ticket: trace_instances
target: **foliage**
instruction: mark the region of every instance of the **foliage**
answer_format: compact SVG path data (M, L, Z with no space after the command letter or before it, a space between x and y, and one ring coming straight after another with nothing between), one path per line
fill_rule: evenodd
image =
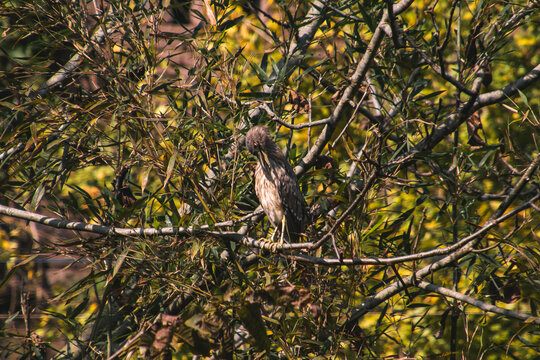
M10 312L0 331L17 340L0 342L6 355L66 358L204 357L295 358L441 358L526 359L538 357L539 252L538 173L539 89L533 82L540 76L539 14L533 1L424 2L330 1L301 2L203 1L190 4L191 24L179 24L188 3L147 1L96 3L96 2L9 1L1 6L2 25L0 170L1 203L7 207L102 227L108 231L64 231L48 237L3 211L0 236L3 259L12 259L2 271L4 288L19 276L31 284L31 272L45 273L34 262L38 255L72 256L86 267L81 279L56 290L47 303L20 301L20 312ZM255 239L268 237L272 230L264 217L253 213L259 204L253 190L254 159L244 150L243 135L255 124L269 125L293 165L308 203L317 215L305 235L305 249L266 250ZM115 232L115 228L162 229L163 233L151 236ZM32 312L40 315L39 323L29 321ZM30 239L35 245L23 248L20 244ZM374 260L410 257L392 262Z

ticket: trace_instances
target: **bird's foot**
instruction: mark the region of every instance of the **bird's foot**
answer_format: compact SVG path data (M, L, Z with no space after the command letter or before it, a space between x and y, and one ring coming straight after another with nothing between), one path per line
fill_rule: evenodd
M280 241L276 242L273 238L273 237L269 239L265 238L258 239L262 243L260 247L264 249L267 249L273 251L271 252L276 252L277 250L277 246L282 244L284 243Z

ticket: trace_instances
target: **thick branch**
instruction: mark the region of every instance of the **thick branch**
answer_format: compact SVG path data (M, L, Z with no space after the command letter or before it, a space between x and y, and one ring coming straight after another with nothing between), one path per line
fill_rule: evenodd
M211 228L229 227L244 222L250 218L258 216L263 213L262 209L253 212L237 220L231 220L213 224L212 226L208 225L202 225L198 227L174 227L152 228L118 228L110 226L90 224L83 222L72 221L51 217L27 211L0 205L0 214L33 222L61 229L90 232L95 234L108 235L131 236L163 236L186 235L191 235L199 233L218 234L219 232L210 231Z
M515 95L517 91L528 87L540 78L540 65L537 65L533 70L523 77L519 79L499 90L477 96L472 96L467 102L463 104L442 123L435 128L432 133L414 147L411 152L395 161L394 163L402 162L412 157L419 152L431 149L447 136L452 133L475 111L482 107L503 101L507 97ZM479 76L475 81L472 88L472 92L476 93L481 84L482 76Z
M350 80L350 84L345 89L343 95L334 110L329 119L329 123L324 127L320 135L313 146L299 164L294 169L296 175L300 175L306 171L322 151L330 139L336 127L338 120L341 116L346 104L351 100L353 95L366 76L369 66L374 57L385 34L383 29L386 25L389 17L388 13L385 9L377 27L374 32L365 52ZM393 6L394 14L399 14L412 4L413 0L403 0Z
M472 297L434 284L422 281L414 285L425 290L447 296L472 305L482 310L499 314L508 317L514 318L525 321L529 323L540 324L540 318L523 313L503 308L483 302Z
M531 85L537 81L540 77L540 63L529 72L529 73L508 85L498 90L483 94L479 96L474 106L473 111L477 110L477 109L503 101L507 98L515 95L518 91L523 89Z

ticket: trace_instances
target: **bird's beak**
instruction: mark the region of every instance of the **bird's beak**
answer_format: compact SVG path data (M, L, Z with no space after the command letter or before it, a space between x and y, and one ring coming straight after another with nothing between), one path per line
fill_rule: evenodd
M266 153L263 151L259 151L258 153L259 157L259 161L266 165L269 165L270 162L268 157Z

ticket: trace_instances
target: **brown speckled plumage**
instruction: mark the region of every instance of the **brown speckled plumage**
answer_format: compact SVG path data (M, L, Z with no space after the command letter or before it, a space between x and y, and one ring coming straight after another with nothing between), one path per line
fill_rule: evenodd
M307 206L302 193L299 188L295 174L281 150L271 138L268 128L264 126L255 126L246 134L246 146L251 153L257 156L258 164L255 173L255 190L261 204L268 218L274 227L281 229L283 216L286 221L286 229L284 237L292 241L298 241L298 234L303 233L307 220Z

